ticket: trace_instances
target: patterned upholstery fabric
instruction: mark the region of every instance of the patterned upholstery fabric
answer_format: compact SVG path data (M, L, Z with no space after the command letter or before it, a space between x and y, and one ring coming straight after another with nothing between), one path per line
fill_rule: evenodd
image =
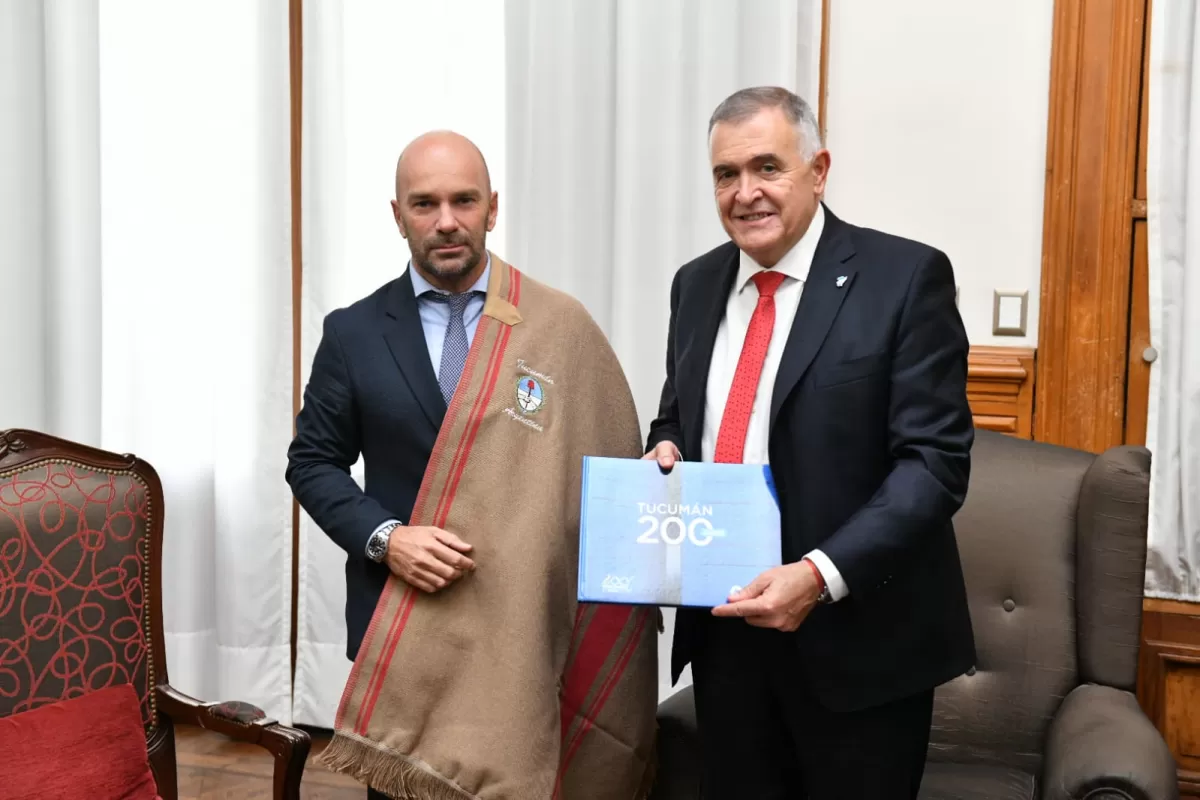
M143 724L150 728L153 716L150 701L150 656L148 645L146 566L150 515L162 512L149 508L149 489L136 475L120 472L101 472L59 461L42 461L0 474L0 718L120 683L132 684L140 701Z

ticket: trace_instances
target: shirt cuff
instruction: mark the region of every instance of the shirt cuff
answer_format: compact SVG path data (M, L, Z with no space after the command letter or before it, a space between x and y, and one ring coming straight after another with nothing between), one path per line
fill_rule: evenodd
M847 596L849 592L847 585L834 564L821 550L817 549L811 551L803 557L812 562L817 568L825 582L833 602L839 601Z
M364 553L368 553L370 542L374 537L378 533L387 527L393 525L401 525L402 523L396 519L388 519L379 525L369 536L367 542L367 546L364 550Z

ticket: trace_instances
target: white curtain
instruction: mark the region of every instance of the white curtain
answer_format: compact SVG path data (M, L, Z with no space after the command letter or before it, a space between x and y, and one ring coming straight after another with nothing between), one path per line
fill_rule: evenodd
M1200 15L1193 0L1155 0L1152 6L1147 164L1147 197L1151 341L1158 358L1152 363L1147 438L1153 456L1146 593L1153 597L1200 602Z
M508 216L505 197L504 54L503 3L490 0L427 3L414 0L319 0L304 3L302 222L303 249L302 380L306 384L325 315L364 296L403 273L410 254L396 229L389 204L394 195L395 162L405 144L424 130L450 128L470 137L482 150L500 198L499 220L487 244L503 257ZM294 714L297 722L330 728L351 664L346 658L344 553L302 512ZM361 462L352 472L361 481Z
M99 221L98 18L94 4L70 9L67 2L0 2L0 198L0 284L7 351L4 387L0 394L0 428L22 425L47 430L93 443L99 437L101 409L98 396L100 369L98 342L100 331ZM90 387L93 395L72 400L72 388Z
M31 427L115 451L137 453L155 466L163 481L166 501L163 594L168 665L173 685L206 700L239 699L256 703L281 721L290 721L290 494L283 478L291 426L287 0L224 0L187 4L137 0L20 0L0 3L0 237L0 274L9 358L0 399L0 427Z
M638 0L507 0L507 47L508 237L511 260L519 268L580 298L608 335L630 380L644 430L655 415L664 372L670 284L677 267L725 240L713 199L707 148L707 121L716 104L735 90L754 85L780 85L795 91L818 108L821 0L664 0L655 3ZM669 694L670 613L660 648L660 693Z

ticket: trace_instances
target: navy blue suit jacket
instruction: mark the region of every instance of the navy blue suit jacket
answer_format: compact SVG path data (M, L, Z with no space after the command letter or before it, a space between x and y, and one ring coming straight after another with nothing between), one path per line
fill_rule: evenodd
M354 659L389 573L387 567L365 558L365 547L370 534L387 519L409 520L446 408L428 352L409 271L367 297L327 315L288 455L287 479L297 500L318 526L346 551L347 657ZM362 456L365 469L365 491L352 479L349 468Z
M933 687L966 671L974 662L973 635L952 519L967 494L974 426L966 394L968 341L956 304L953 271L946 255L926 245L847 224L826 210L826 223L782 357L770 405L769 458L780 496L785 563L797 561L812 548L822 548L846 581L850 595L836 603L817 606L793 636L807 666L803 678L826 705L840 710L867 707ZM647 449L664 440L673 441L686 460L700 460L707 376L716 335L738 267L739 249L727 242L679 269L672 285L666 371L658 416L651 426ZM704 634L707 611L681 610L677 613L672 663L675 680Z

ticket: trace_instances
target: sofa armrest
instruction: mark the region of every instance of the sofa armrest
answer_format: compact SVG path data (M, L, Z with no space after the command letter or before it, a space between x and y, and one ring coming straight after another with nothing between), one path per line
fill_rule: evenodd
M1133 798L1137 800L1176 800L1179 796L1175 761L1163 738L1140 708L1133 694L1109 687L1089 684L1077 687L1064 700L1050 726L1045 755L1043 800L1073 800L1107 798Z
M203 703L182 693L167 685L159 685L157 689L158 709L176 723L193 725L225 735L235 740L261 746L274 756L274 786L273 797L277 800L299 800L301 779L311 744L311 737L304 731L277 723L256 706L241 702Z

